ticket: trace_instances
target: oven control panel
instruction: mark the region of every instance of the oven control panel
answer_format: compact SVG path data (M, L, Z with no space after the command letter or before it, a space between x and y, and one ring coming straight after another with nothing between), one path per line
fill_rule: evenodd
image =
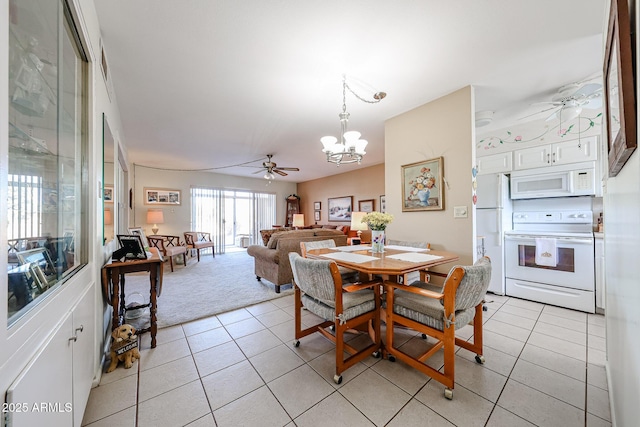
M592 211L528 211L526 212L513 212L513 220L514 224L539 224L543 223L560 224L581 223L579 224L592 223L593 220Z

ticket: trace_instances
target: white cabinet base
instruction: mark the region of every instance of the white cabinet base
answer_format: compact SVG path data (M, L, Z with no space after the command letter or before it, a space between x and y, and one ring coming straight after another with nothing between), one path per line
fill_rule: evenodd
M547 304L583 311L590 313L595 313L595 296L593 291L587 291L537 283L506 278L506 294L509 296L517 297Z

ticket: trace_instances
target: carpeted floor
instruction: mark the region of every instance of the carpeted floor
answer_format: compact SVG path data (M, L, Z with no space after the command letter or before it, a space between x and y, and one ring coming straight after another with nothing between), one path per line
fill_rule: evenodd
M281 288L281 293L275 293L273 284L265 280L257 281L254 272L254 258L247 255L245 251L217 254L214 259L210 254L201 254L201 260L198 264L197 258L188 258L186 267L180 264L174 266L175 271L171 272L168 263L165 263L162 291L157 301L158 311L157 316L158 328L166 327L213 315L292 294L291 286ZM149 300L149 283L148 274L133 274L126 276L126 302L142 296L146 304Z

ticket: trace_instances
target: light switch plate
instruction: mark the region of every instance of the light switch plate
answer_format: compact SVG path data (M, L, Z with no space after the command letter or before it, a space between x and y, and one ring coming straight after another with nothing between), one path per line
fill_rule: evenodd
M468 216L468 210L467 206L455 206L454 209L454 218L467 218Z

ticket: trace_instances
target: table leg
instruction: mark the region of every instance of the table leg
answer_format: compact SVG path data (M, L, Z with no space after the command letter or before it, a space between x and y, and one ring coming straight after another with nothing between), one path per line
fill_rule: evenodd
M110 272L112 285L113 289L112 298L111 304L113 313L112 314L112 331L119 327L120 323L120 308L119 293L120 285L119 287L120 274L119 269L113 268Z
M156 348L157 319L156 315L157 307L157 290L159 274L158 269L162 268L162 264L159 264L150 268L150 283L151 287L150 300L150 311L151 319L150 324L151 344L151 348Z

